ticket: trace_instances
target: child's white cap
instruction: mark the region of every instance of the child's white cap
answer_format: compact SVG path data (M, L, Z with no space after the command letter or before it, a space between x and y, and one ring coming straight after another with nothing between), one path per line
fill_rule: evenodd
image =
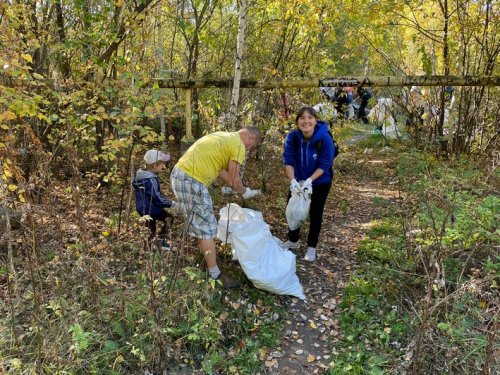
M161 161L166 162L170 160L170 154L166 153L164 153L161 151L153 149L147 151L144 156L144 161L148 164L152 164L158 162L156 161Z

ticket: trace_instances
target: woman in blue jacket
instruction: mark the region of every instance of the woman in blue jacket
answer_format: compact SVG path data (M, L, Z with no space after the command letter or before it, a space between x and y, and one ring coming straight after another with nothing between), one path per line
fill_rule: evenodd
M333 176L333 161L335 153L335 147L327 123L318 120L315 110L311 107L302 107L298 112L296 118L297 129L293 130L287 135L284 146L283 161L286 175L290 181L290 191L287 198L290 199L292 191L302 190L312 192L310 209L309 213L310 223L305 259L313 262L316 258L316 249L321 228L324 208L328 194L331 188ZM281 245L283 248L294 249L299 249L300 228L288 231L288 240Z

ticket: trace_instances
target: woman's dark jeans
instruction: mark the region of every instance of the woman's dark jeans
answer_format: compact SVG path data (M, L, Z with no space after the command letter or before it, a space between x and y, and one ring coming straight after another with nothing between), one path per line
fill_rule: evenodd
M319 235L321 230L323 213L325 205L332 183L328 184L313 186L313 192L311 198L311 203L309 213L309 218L310 222L307 243L308 247L312 247L316 248L319 239ZM293 231L289 230L288 237L289 241L295 242L299 241L300 235L300 228ZM291 194L289 191L287 202L291 198Z

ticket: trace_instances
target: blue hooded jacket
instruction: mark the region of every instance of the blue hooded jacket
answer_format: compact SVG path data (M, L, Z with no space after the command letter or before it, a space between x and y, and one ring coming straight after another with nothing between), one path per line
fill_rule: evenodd
M291 165L294 169L295 177L297 181L305 180L311 176L318 168L322 169L324 173L312 183L314 185L322 185L330 183L333 178L333 163L335 147L332 139L328 132L328 125L322 121L318 121L316 125L312 136L309 141L305 141L301 131L297 129L290 132L287 136L285 142L283 156L283 161L284 165ZM321 146L318 151L318 144L321 140ZM295 137L298 137L298 146Z
M172 201L166 197L161 193L158 178L156 174L150 171L139 169L136 174L133 184L136 198L136 210L141 216L148 215L155 219L161 218L162 214L163 208L170 208L172 205Z

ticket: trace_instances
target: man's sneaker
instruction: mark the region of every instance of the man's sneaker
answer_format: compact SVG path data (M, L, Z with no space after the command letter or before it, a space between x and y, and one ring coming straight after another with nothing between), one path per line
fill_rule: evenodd
M294 242L287 240L287 241L280 244L280 247L284 249L296 249L300 248L300 241Z
M224 289L234 289L239 288L239 284L237 282L230 278L220 273L216 280L220 280L222 284Z
M158 244L161 250L164 251L169 251L170 249L170 245L166 239L160 239L159 241L158 239Z
M304 259L311 262L315 261L316 257L316 248L310 247L308 247L308 248L305 255Z

